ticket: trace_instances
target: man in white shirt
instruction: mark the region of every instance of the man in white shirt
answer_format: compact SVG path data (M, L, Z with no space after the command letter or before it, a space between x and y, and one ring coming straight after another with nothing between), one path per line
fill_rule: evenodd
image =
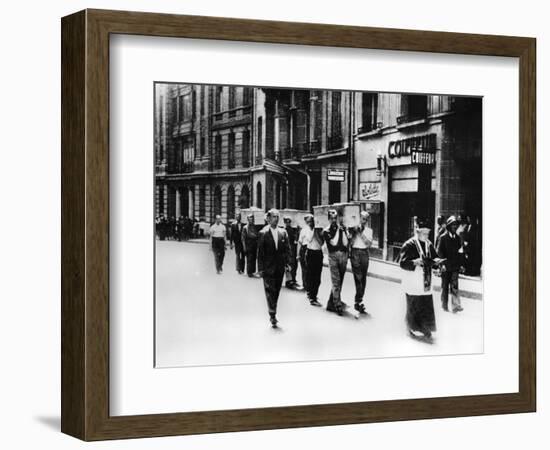
M362 211L360 215L360 225L349 230L351 235L351 256L350 256L353 275L356 289L355 302L354 308L361 314L367 314L363 303L363 299L365 291L369 261L369 249L372 244L373 236L372 230L368 225L368 219L369 215L367 211Z
M215 223L210 227L210 248L214 255L215 259L215 263L217 274L221 274L223 269L223 262L225 254L227 233L225 225L222 224L220 215L216 215L215 219Z
M323 238L321 230L314 228L314 218L312 214L307 214L304 219L306 226L301 230L298 242L298 257L301 265L302 273L302 277L304 281L304 286L309 301L312 306L322 306L317 297L320 284L323 265L323 254L322 252Z

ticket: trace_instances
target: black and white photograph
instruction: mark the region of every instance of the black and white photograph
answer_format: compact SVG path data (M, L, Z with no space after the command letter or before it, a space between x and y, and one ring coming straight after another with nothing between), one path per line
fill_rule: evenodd
M484 352L483 264L482 97L427 93L412 93L204 84L197 81L154 82L154 166L154 208L150 222L154 222L155 282L154 314L155 364L158 368L476 354Z

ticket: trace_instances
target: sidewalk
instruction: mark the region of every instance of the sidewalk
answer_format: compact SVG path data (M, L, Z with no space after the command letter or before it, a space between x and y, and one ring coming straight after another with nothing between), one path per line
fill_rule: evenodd
M400 265L391 262L384 261L379 259L370 258L368 276L396 283L401 283ZM459 293L462 297L480 300L482 299L483 281L478 277L471 277L460 275L459 288ZM434 277L434 291L440 292L441 288L440 278ZM190 239L188 243L208 244L208 239ZM328 256L325 253L323 265L328 268ZM351 272L351 265L348 260L347 272Z

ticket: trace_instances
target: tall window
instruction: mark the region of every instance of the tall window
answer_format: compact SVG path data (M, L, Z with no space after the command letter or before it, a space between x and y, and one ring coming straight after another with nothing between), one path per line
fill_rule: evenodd
M217 113L221 111L222 107L222 101L223 87L221 86L217 86L215 92L215 112Z
M229 102L228 108L230 109L234 109L236 106L236 89L234 86L230 86L229 88L228 99L228 104Z
M427 95L404 95L402 98L402 115L404 118L400 120L412 121L425 118L427 114Z
M222 211L222 193L220 185L216 186L214 191L213 208L214 217L217 215L221 215Z
M204 158L205 152L206 141L204 136L201 136L200 139L200 156Z
M235 167L235 135L232 131L228 136L228 168L231 168L230 169Z
M200 93L200 105L199 105L201 117L205 115L206 108L205 105L205 94L206 86L202 85L200 87L199 85Z
M252 102L252 88L246 87L244 87L243 90L243 106L247 106L251 104Z
M256 198L257 200L256 205L258 208L262 208L262 186L261 182L258 182L256 188Z
M206 214L206 189L205 185L201 185L199 188L199 215L201 219L204 219Z
M331 148L336 148L340 147L342 143L341 119L341 92L335 90L332 94L331 121Z
M250 132L249 130L245 130L242 135L242 166L245 167L249 167L250 165L249 160L250 162Z
M175 144L174 164L175 172L179 173L183 171L183 141L182 139L178 139Z
M177 108L178 107L177 103L178 99L177 97L173 97L171 100L171 118L172 124L175 124L176 123L178 119L178 115Z
M216 169L221 169L222 161L221 152L222 154L222 136L218 134L215 138L215 152L214 165Z
M367 132L376 129L377 125L378 101L378 93L362 93L362 117L361 132Z
M258 120L257 133L257 157L260 158L262 154L263 150L262 145L263 147L263 137L262 139L263 133L263 118L259 116Z
M164 213L164 187L163 185L159 185L158 188L158 213L159 215L163 215Z
M179 96L178 97L177 117L177 121L178 123L183 121L184 113L184 97L185 96L181 95Z
M192 171L193 167L193 162L195 158L194 140L192 136L186 136L182 142L182 163L183 161L182 168L182 172L187 172Z
M248 186L244 185L241 190L241 192L239 200L239 205L241 209L248 208L250 205L250 191Z
M228 187L227 196L227 219L233 219L235 215L235 191L233 186L232 185Z

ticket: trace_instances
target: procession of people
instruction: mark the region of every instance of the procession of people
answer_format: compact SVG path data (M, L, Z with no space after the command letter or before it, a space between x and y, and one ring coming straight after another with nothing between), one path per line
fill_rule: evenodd
M357 318L369 315L364 301L368 298L367 280L370 258L369 250L373 243L373 231L369 226L369 212L361 211L358 225L345 227L343 212L335 208L328 210L328 226L323 228L316 225L315 218L312 214L305 214L302 226L293 226L292 217L283 216L283 226L279 226L280 212L274 208L265 213L263 224L256 224L253 213L246 216L246 224L241 222L241 214L237 213L234 220L227 228L222 222L222 217L218 214L209 231L210 248L213 254L217 274L222 274L225 255L228 245L235 253L235 270L252 278L262 278L270 324L274 328L278 327L277 307L284 280L287 289L303 291L310 305L316 307L323 306L318 296L324 262L323 248L326 248L331 286L325 309L339 316L346 314L349 307L342 299L342 289L349 263L355 286L353 306ZM435 228L428 218L414 217L414 234L402 245L398 260L402 275L401 283L406 307L405 323L411 337L429 343L433 342L433 334L437 329L434 309L433 290L434 273L441 277L441 309L446 312L458 313L463 311L459 293L459 274L465 271L464 245L459 234L461 220L454 215L445 219L438 216ZM435 238L435 245L428 239L433 230ZM298 266L301 271L301 286L297 280Z

